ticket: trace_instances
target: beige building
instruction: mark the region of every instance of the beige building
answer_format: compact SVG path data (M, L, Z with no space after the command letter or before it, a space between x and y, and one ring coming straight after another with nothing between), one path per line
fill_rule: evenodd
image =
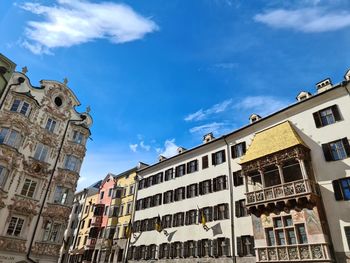
M138 185L136 209L128 254L129 262L156 260L160 262L232 262L322 262L350 262L350 145L350 70L345 74L345 80L334 86L329 78L316 84L317 93L301 92L297 97L297 102L262 119L258 114L251 114L249 124L215 140L210 134L204 137L203 144L192 149L179 148L179 154L169 159L161 157L158 163L140 170L138 174L141 179Z
M0 100L0 253L2 262L16 262L29 259L39 262L57 262L69 216L80 169L86 150L85 145L90 133L89 127L93 123L88 111L80 114L74 109L81 104L67 84L67 80L63 83L47 80L41 80L39 86L33 86L25 73L14 72Z

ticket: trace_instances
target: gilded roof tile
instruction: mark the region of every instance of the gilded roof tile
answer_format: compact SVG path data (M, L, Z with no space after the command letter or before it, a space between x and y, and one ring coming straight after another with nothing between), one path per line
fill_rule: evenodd
M240 163L243 164L248 162L279 151L298 145L302 145L307 146L292 126L290 122L287 121L262 131L255 134L251 144L246 153L242 158Z

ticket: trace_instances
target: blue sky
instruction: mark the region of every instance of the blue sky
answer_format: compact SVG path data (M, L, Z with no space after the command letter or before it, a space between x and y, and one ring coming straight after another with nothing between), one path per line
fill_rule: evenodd
M350 2L346 0L251 1L225 0L144 0L140 1L56 0L19 0L15 1L0 1L0 51L17 63L19 72L24 65L29 69L28 75L35 86L42 79L69 80L68 86L75 92L83 105L77 110L84 111L86 106L90 105L94 123L86 157L82 169L78 188L82 188L103 177L109 172L118 173L135 166L139 161L155 163L159 154L171 156L179 145L189 149L201 143L203 135L211 131L218 136L248 123L249 114L256 113L264 116L295 101L295 96L302 90L315 92L314 83L330 76L335 83L339 82L350 65Z

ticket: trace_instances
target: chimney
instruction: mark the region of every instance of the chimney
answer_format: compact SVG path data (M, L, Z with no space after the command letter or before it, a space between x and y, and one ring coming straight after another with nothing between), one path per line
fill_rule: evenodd
M185 150L186 152L186 149L182 147L178 147L177 150L178 154L180 154L184 152Z
M323 92L327 90L333 88L332 83L330 78L328 78L320 82L316 83L316 87L317 91L318 94Z
M257 114L253 114L249 117L250 123L253 123L259 120L260 118L261 120L261 116Z
M158 158L159 162L161 162L167 159L165 156L161 155L160 154Z
M203 143L207 143L213 140L214 139L216 138L213 136L213 133L209 133L203 136Z
M301 101L306 99L312 96L312 94L310 92L302 91L297 95L296 99L299 101Z

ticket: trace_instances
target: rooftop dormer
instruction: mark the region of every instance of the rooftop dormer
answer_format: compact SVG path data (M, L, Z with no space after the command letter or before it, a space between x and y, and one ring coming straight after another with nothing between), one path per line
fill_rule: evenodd
M297 96L296 98L298 101L302 101L312 96L313 95L309 92L305 91L301 91Z
M249 119L250 123L253 123L259 120L260 118L261 120L261 116L257 114L254 114L250 115Z
M213 133L209 133L203 136L203 143L207 143L213 140L214 139L216 138L213 136Z
M316 83L317 94L318 93L320 93L332 88L332 83L330 78L328 78L320 82Z
M186 149L182 147L178 147L177 150L178 154L180 154L186 151Z
M161 155L160 154L158 158L159 162L161 162L167 159L165 156Z

